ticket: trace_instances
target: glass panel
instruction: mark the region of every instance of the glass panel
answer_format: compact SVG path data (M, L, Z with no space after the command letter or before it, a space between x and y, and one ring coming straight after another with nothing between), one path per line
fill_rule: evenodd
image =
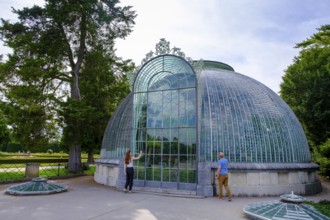
M188 156L187 167L189 169L196 169L197 164L196 157L195 155L191 156Z
M197 174L196 170L188 170L187 173L188 173L188 177L187 182L190 183L195 183L197 178L196 177L196 172Z
M155 129L155 140L159 140L159 141L163 140L163 129Z
M171 131L171 135L170 140L173 141L178 141L178 129L176 128L172 128Z
M178 170L174 169L170 169L170 182L177 182L178 180Z
M138 166L134 168L134 172L135 170L134 174L136 179L143 180L145 179L145 175L144 168L143 166Z
M165 103L170 104L172 99L171 96L171 91L163 91L163 103Z
M143 151L141 152L146 152L146 146L145 142L137 142L137 149L136 147L137 151L138 152ZM139 159L140 162L145 160L144 159L143 157L140 161Z
M171 96L172 100L172 104L176 106L177 108L178 102L178 90L175 90L171 91L172 98Z
M192 144L196 145L196 130L193 128L188 128L187 131L187 135L188 135L187 139L187 143L190 145L194 145Z
M186 128L180 128L179 131L179 139L181 143L186 143L188 142L187 131L190 131Z
M187 77L187 86L190 87L195 87L195 77L191 75Z
M147 129L147 140L155 140L155 136L154 138L155 134L155 129Z
M186 112L185 114L191 115L195 115L196 110L196 106L194 102L190 101L186 103Z
M154 144L155 148L154 149L154 154L161 154L162 150L162 142L160 141L155 141Z
M179 127L187 127L187 119L186 115L180 115L179 118Z
M163 154L169 154L170 152L170 142L163 142Z
M166 128L170 128L171 126L171 117L169 116L165 116L163 120L163 127Z
M166 168L164 169L163 170L163 179L161 179L165 182L170 182L170 169Z
M147 141L147 152L146 150L147 154L154 154L154 142L153 141L149 141L148 143Z
M178 107L176 103L175 106L172 102L171 107L171 108L167 113L173 117L178 117ZM173 127L175 127L174 125Z
M164 168L168 168L170 163L170 156L167 154L163 154L162 157L162 167Z
M150 128L154 128L155 126L155 119L154 118L150 118L150 116L147 120L147 127Z
M182 169L186 170L187 168L187 156L181 156L180 154L180 166L179 164L180 169Z
M171 142L170 147L170 153L173 154L177 154L178 152L178 142Z
M161 162L162 162L161 158L162 160L161 155L155 155L153 156L154 158L154 167L158 167L157 168L161 167Z
M180 170L179 173L180 171L179 181L182 182L186 183L188 178L188 174L187 170Z
M183 143L180 143L180 154L182 155L183 154L187 154L187 145Z
M145 141L146 139L146 129L139 129L138 128L137 133L136 137L137 135L136 140L139 141Z
M188 115L187 120L187 126L192 127L196 126L196 115Z
M146 168L146 180L151 180L152 182L153 178L153 169L151 168Z
M171 127L173 128L174 127L178 127L178 118L176 117L171 117Z
M162 120L163 119L157 118L155 122L155 128L162 128L163 127Z
M170 156L170 160L171 164L170 162L170 168L174 168L177 169L178 167L178 156L176 155L172 155Z
M148 95L148 104L151 103L162 103L162 92L149 92Z

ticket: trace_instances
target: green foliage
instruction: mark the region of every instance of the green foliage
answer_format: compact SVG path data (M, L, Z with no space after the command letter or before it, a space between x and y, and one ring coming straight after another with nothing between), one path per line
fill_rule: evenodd
M90 167L86 170L84 170L84 174L87 175L94 175L95 171L96 171L96 167L94 166L88 166Z
M305 203L313 206L321 213L329 217L330 217L330 201L328 200L322 200L317 203L315 202L309 201L303 202Z
M10 141L10 131L7 126L8 124L6 118L5 118L3 113L1 109L0 110L0 147L1 145L6 146Z
M320 173L325 176L329 177L330 175L330 137L325 143L321 145L317 148L315 147L313 154L313 157L316 163L318 163L320 166Z
M21 158L19 159L2 159L0 160L0 164L17 164L34 163L59 163L68 162L68 159L66 158L55 158L57 159L51 158Z
M123 70L128 71L134 67L129 61L123 61L113 56L113 53L109 53L100 46L94 50L86 54L86 62L84 67L81 72L80 87L82 98L81 102L84 102L84 108L89 110L83 112L81 117L83 126L81 127L82 141L83 149L89 152L93 152L95 148L100 149L104 132L109 119L123 98L125 98L130 91L126 78L122 74L123 71L118 72L118 70Z
M299 56L294 58L294 63L288 67L283 77L283 81L280 86L281 90L280 92L281 96L288 104L297 116L303 126L309 141L313 146L317 146L326 141L330 136L330 94L329 90L330 86L330 44L329 40L330 36L330 25L325 25L320 28L318 33L314 34L311 38L297 45L297 47L302 49L299 54Z
M5 44L13 49L13 53L8 57L8 61L0 64L0 80L6 83L1 84L1 88L8 100L5 107L5 113L10 113L9 123L13 128L15 139L27 149L34 148L41 149L60 137L62 128L64 133L63 145L70 148L70 157L69 170L79 169L81 145L99 145L101 137L100 130L104 128L114 108L127 93L127 84L121 74L130 70L130 61L123 61L114 55L114 46L116 38L125 38L132 30L136 14L131 8L118 6L119 0L90 1L86 0L80 1L46 0L43 7L37 6L13 11L18 17L19 21L15 23L1 19L0 35ZM92 126L101 124L97 128Z
M88 163L82 163L82 169L85 171L89 169L90 167Z
M1 149L1 151L5 152L9 152L11 153L16 152L23 151L23 148L21 144L13 143L7 143L9 144L4 144Z

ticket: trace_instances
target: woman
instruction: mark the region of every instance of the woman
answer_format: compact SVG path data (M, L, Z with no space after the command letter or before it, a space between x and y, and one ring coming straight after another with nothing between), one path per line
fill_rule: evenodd
M128 150L125 155L124 166L124 173L126 177L125 192L131 192L133 184L134 171L133 164L133 160L139 160L142 155L142 151L140 151L140 153L138 157L133 157L131 156L131 152L132 151ZM129 186L129 191L127 191L127 189Z

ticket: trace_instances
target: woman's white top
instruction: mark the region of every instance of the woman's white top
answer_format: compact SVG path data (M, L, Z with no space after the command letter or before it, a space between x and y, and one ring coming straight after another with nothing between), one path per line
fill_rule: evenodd
M133 161L132 158L129 162L129 164L126 164L126 167L133 167Z

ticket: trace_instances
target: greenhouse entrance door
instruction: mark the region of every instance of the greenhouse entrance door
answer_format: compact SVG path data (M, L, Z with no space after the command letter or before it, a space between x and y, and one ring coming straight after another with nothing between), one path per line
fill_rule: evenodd
M134 118L133 144L136 153L142 150L145 154L140 160L135 163L135 183L149 187L196 190L197 170L196 145L197 141L196 134L197 115L196 94L196 77L191 67L186 61L179 57L166 55L157 57L146 64L139 72L135 82L134 99Z
M144 186L151 187L181 189L196 189L196 183L196 129L195 100L195 88L188 88L179 90L161 91L148 92L147 97L147 105L146 118L140 120L146 120L146 129L142 129L137 133L138 139L145 139L145 141L138 141L136 147L144 152L144 157L136 163L136 178L140 180L144 179ZM145 135L141 133L145 131Z

